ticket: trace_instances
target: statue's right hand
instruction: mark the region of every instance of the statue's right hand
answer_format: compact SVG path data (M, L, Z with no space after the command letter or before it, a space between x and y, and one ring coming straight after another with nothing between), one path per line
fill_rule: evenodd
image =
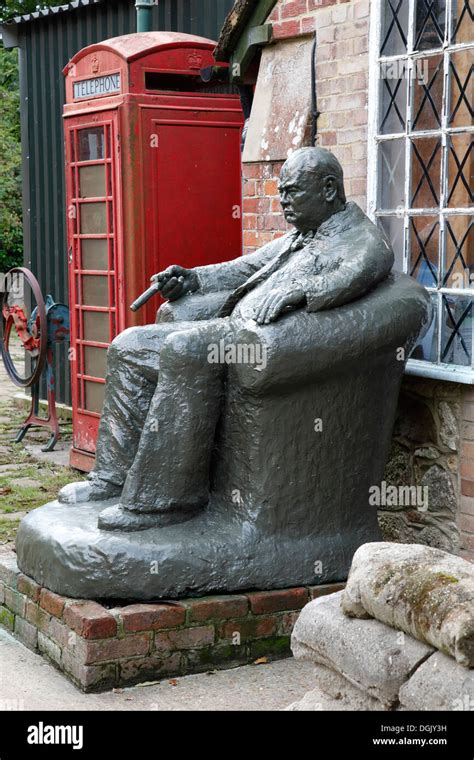
M159 273L152 276L150 280L158 284L161 295L165 298L171 301L177 299L187 292L191 292L198 289L199 285L197 276L193 269L186 269L178 265L171 265L166 269Z

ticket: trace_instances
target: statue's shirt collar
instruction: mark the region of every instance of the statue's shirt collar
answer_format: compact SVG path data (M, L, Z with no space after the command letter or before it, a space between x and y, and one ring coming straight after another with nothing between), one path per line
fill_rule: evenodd
M293 239L291 245L291 252L302 248L309 244L314 238L315 232L313 231L309 231L304 234L295 230L293 234Z

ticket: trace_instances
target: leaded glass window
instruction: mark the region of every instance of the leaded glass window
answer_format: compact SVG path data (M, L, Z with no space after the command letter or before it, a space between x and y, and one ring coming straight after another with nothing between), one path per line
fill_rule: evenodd
M411 275L430 291L435 314L428 332L415 348L408 365L408 372L474 383L473 358L473 327L474 263L473 230L474 198L473 103L474 21L473 0L372 0L370 52L369 130L368 205L369 214L385 232L392 244L396 259L395 268Z

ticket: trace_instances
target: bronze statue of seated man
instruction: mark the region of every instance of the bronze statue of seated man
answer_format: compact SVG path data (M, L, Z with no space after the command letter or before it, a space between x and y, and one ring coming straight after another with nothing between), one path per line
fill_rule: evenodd
M209 498L211 457L226 384L226 364L210 362L210 347L223 341L225 346L235 342L235 329L250 319L263 326L282 318L290 310L303 309L314 311L336 307L360 297L388 275L394 260L389 246L356 204L346 201L341 165L333 154L321 148L306 148L296 151L283 166L278 189L285 218L295 229L252 254L229 262L187 270L175 265L156 276L163 296L173 302L195 292L223 291L226 297L213 318L197 325L191 322L152 325L126 329L109 347L105 400L99 431L95 469L87 483L72 483L61 490L60 501L69 502L100 500L120 496L120 503L103 510L98 521L103 530L139 530L185 520L205 508Z
M30 512L21 523L16 541L19 569L53 591L82 598L155 599L252 588L267 589L344 580L355 550L366 541L380 540L376 509L369 503L369 488L382 480L405 363L430 315L428 293L407 275L392 273L393 251L384 236L356 204L345 199L342 167L331 152L317 147L296 150L282 166L279 187L284 216L294 229L255 252L228 262L186 270L176 265L155 276L166 301L159 310L156 324L127 329L109 347L105 399L99 432L95 469L87 482L68 484L58 500Z

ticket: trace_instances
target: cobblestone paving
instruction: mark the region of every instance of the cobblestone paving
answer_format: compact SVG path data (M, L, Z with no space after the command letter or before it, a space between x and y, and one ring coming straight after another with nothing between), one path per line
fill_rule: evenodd
M0 358L0 544L13 544L20 519L31 510L55 498L60 487L69 481L81 479L82 475L66 466L67 454L71 441L71 422L64 420L60 421L61 438L53 452L45 453L40 450L49 438L49 429L30 429L22 443L16 444L12 441L27 415L26 409L19 406L15 399L15 395L22 390L13 384L6 372L3 362ZM21 373L24 351L16 347L13 356L17 370Z

